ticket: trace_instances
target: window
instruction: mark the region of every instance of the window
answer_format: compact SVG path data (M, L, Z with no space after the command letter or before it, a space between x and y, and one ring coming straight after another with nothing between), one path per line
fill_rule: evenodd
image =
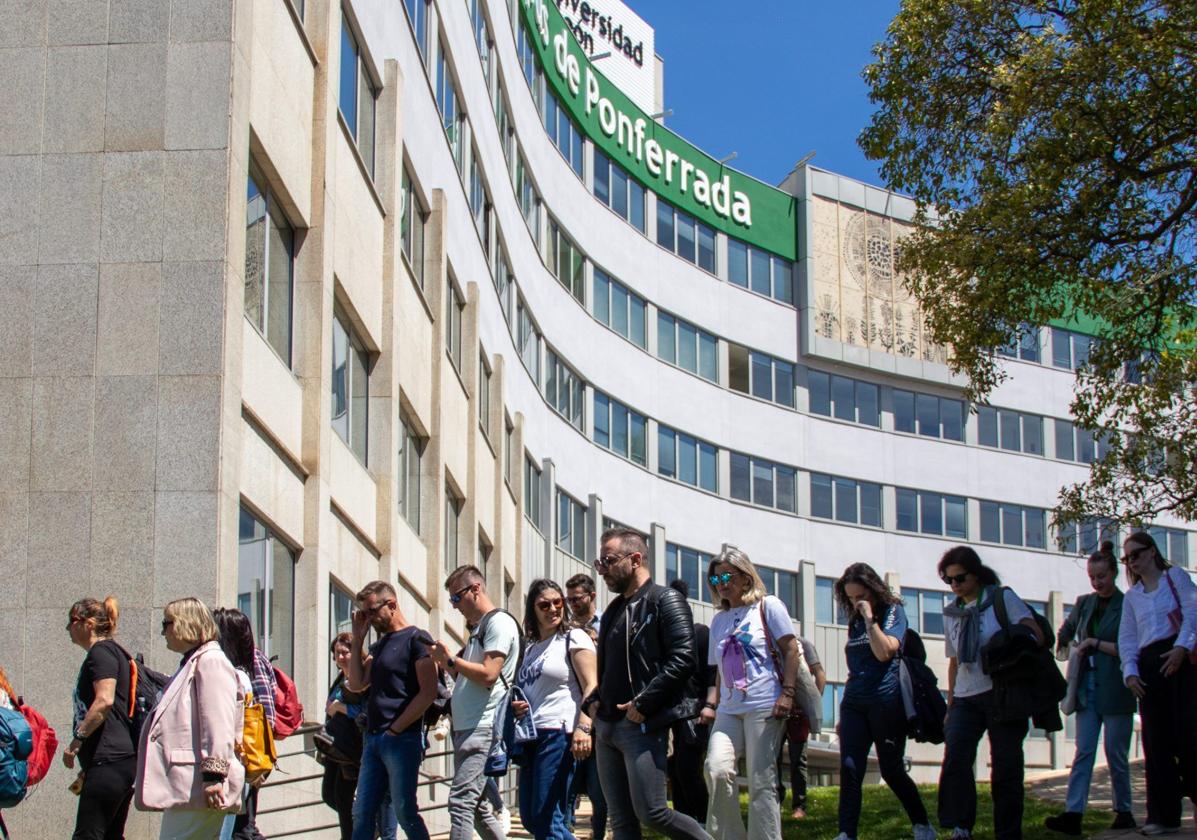
M729 343L729 386L734 390L793 408L795 404L794 387L794 368L793 364L733 343Z
M1188 547L1188 532L1181 530L1152 525L1142 529L1148 533L1156 543L1160 552L1174 565L1184 568L1189 568Z
M361 52L357 38L352 31L347 13L343 6L342 11L339 94L338 106L345 124L356 143L361 157L371 178L375 172L374 150L375 138L376 103L378 92Z
M718 358L716 337L688 322L662 311L658 310L657 354L659 358L714 382L718 381Z
M424 288L424 254L425 232L428 214L416 192L408 170L405 164L402 179L402 215L400 220L401 230L401 248L403 256L421 288Z
M480 426L489 440L490 437L490 417L492 372L484 354L479 356L478 384L478 413Z
M671 205L658 198L657 203L657 243L688 261L713 274L715 273L715 235L714 230L683 211L677 210Z
M454 160L460 173L464 164L463 131L464 116L461 111L456 85L448 58L447 50L443 42L439 42L436 71L435 90L437 107L442 119L442 126L446 134Z
M368 385L369 363L367 354L344 313L337 308L334 312L332 336L332 374L331 387L333 428L364 465L367 461L368 415L369 389Z
M1101 543L1107 540L1114 543L1116 550L1120 543L1118 524L1106 518L1084 520L1083 522L1060 525L1057 532L1057 543L1062 553L1087 555L1097 551Z
M585 557L585 507L558 488L557 493L558 510L556 544L558 548L578 559Z
M410 21L419 52L424 63L427 64L428 58L428 12L429 0L403 0Z
M556 220L549 217L548 266L550 270L559 281L577 300L585 305L584 272L584 258L577 246L563 231Z
M594 153L594 184L593 191L595 196L642 233L646 233L645 218L645 188L635 180L618 164L612 161L596 147ZM713 237L711 241L712 253L710 263L713 264Z
M843 626L847 626L848 618L834 598L834 578L816 577L816 622L820 624Z
M980 445L1037 455L1044 455L1043 430L1043 419L1035 415L1027 415L1004 409L997 409L987 406L978 406L978 441Z
M798 577L795 573L775 569L759 565L757 568L767 593L779 598L785 605L789 614L792 618L798 616L799 612L798 593Z
M247 204L245 264L245 315L289 368L291 364L294 248L294 231L285 218L264 178L251 161L247 181Z
M486 540L484 535L480 530L479 534L478 545L477 566L482 573L483 577L486 578L486 570L493 548Z
M521 296L517 301L517 344L521 360L530 374L533 381L539 386L540 380L540 345L541 335L532 319L525 303Z
M658 423L658 473L713 493L718 493L717 460L717 448L711 444Z
M915 433L926 436L958 441L963 441L964 405L962 401L895 389L892 396L895 430L900 432Z
M944 635L944 623L943 612L945 604L952 596L939 591L901 587L901 594L910 627L920 634Z
M447 572L459 566L459 538L461 522L461 515L465 501L457 497L446 481L445 496L446 503L445 508L444 556L444 567Z
M512 313L516 282L514 275L510 268L506 257L501 248L497 248L496 265L493 278L496 291L504 318L505 324L510 332L512 328Z
M786 303L793 303L793 267L790 261L753 247L739 240L728 236L728 280L742 287Z
M515 129L510 117L509 107L502 86L496 87L495 106L495 112L497 125L504 158L508 166L510 178L510 168L514 163L515 159L514 154L516 143Z
M464 309L464 304L451 277L447 277L445 294L446 304L445 340L447 352L455 367L460 371L462 367L462 316Z
M980 537L981 541L1034 548L1046 548L1046 512L1041 509L988 501L981 501L980 506Z
M557 147L578 178L584 178L584 169L583 138L580 130L554 93L546 90L544 100L544 125L550 139Z
M793 513L797 512L796 471L792 468L732 451L731 456L731 496L736 499Z
M684 580L689 587L690 599L705 603L712 603L712 596L705 576L714 555L668 542L665 549L666 581L678 579Z
M967 539L967 507L965 498L899 488L896 490L897 530Z
M1056 458L1063 460L1071 460L1087 464L1091 464L1107 455L1110 447L1109 435L1105 433L1096 434L1090 430L1077 427L1068 420L1055 419Z
M493 59L493 44L491 40L488 25L486 21L482 0L470 0L470 8L471 20L484 76L489 90L491 82Z
M596 266L593 266L592 305L594 318L642 348L647 347L646 328L646 302L640 297Z
M353 594L348 592L335 583L330 581L330 613L329 644L339 633L352 631L352 616L357 607ZM334 662L331 667L336 668Z
M517 53L521 68L532 94L533 99L539 110L540 97L539 93L537 59L531 40L533 36L524 25L516 23L515 30Z
M878 527L882 527L881 488L878 484L863 482L816 473L811 473L811 516Z
M998 353L1004 357L1021 359L1027 361L1036 362L1040 361L1039 342L1039 329L1025 325L1020 325L1020 333L1012 337L1009 343L998 348Z
M540 211L541 199L531 179L527 165L522 155L518 158L515 177L515 189L522 213L535 242L539 245L540 241Z
M1091 337L1052 326L1051 335L1052 363L1055 367L1074 370L1078 370L1088 363L1094 341Z
M647 466L647 420L645 416L600 392L594 391L594 438L595 442L623 457L643 466Z
M555 352L550 349L546 353L546 371L544 389L545 398L550 407L580 431L584 429L584 408L583 404L584 382L574 371L565 364Z
M526 458L524 474L524 514L536 529L544 532L541 506L541 495L542 471L530 458Z
M489 191L483 178L478 162L477 148L473 148L469 168L469 191L471 211L477 231L483 247L483 251L489 256L491 252L490 237L492 222L492 207Z
M242 506L239 519L239 537L237 607L251 620L257 646L269 658L277 657L280 668L293 672L294 615L295 607L295 557L291 550L247 509Z
M426 441L417 436L409 424L401 418L398 485L398 507L401 514L417 534L421 534L421 492L422 458Z
M880 423L878 387L873 384L813 370L807 370L807 382L810 412L879 428Z

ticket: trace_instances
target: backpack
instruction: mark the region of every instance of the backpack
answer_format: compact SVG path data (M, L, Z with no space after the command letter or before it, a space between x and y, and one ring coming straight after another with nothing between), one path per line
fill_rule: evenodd
M925 647L918 633L909 627L897 654L899 666L899 681L907 724L907 734L917 742L939 744L944 742L944 727L947 710L946 701L939 691L936 674L925 664Z
M44 779L51 766L58 747L58 739L55 731L38 711L24 703L23 698L17 697L13 703L31 729L33 746L32 752L27 760L28 770L27 787L32 787Z
M1032 606L1024 603L1035 621L1043 637L1042 647L1052 651L1055 647L1056 636L1053 629L1047 619L1043 616ZM998 592L994 599L993 604L1000 628L1009 628L1009 623L1004 596L1009 587L1000 587Z
M28 780L28 760L34 749L33 733L25 718L20 712L6 708L0 708L0 808L13 807L23 800L27 792Z
M274 739L281 740L289 736L303 723L304 715L303 706L299 700L296 685L288 675L272 662L272 666L275 679L274 692L275 717L273 727Z
M141 731L149 721L171 677L146 666L143 653L139 653L135 657L123 647L116 644L130 664L130 674L129 707L127 711L132 739L135 749L139 749Z

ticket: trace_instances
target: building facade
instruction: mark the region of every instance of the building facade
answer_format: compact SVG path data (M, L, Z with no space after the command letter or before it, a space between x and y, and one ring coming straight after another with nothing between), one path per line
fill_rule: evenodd
M348 623L354 591L376 577L396 583L405 615L455 645L465 636L441 586L447 570L468 561L484 568L491 597L519 613L527 581L590 571L602 528L616 521L649 534L656 579L686 578L698 618L711 616L705 564L726 543L745 549L824 655L831 680L824 704L830 722L844 678L843 629L829 586L849 562L870 561L901 592L942 676L942 586L934 565L951 544L971 542L1008 583L1057 622L1087 585L1082 558L1101 534L1101 522L1056 534L1047 517L1060 485L1082 479L1102 445L1068 421L1074 370L1088 354L1088 336L1052 326L1005 350L1011 375L983 408L969 407L892 265L914 209L906 198L806 165L776 189L721 165L635 104L661 101L659 59L644 55L655 90L625 93L601 72L625 53L591 62L562 17L582 11L538 0L37 0L0 6L6 114L0 136L0 559L0 662L22 694L67 733L80 652L61 628L74 600L115 594L123 606L118 638L163 671L176 665L156 632L163 604L187 595L252 613L260 645L295 677L310 718L320 719L332 668L327 644ZM296 754L262 795L262 826L269 835L333 836L310 758ZM35 797L5 815L17 836L65 836L74 812L59 765ZM444 757L425 762L429 820L444 823ZM1029 762L1044 767L1068 762L1067 738L1030 737ZM1157 528L1172 559L1187 567L1197 542L1178 522ZM133 814L130 837L152 836L154 815ZM911 748L924 776L934 774L935 750Z

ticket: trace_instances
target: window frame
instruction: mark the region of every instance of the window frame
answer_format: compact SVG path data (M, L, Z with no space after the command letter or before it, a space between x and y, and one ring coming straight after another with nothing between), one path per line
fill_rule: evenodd
M334 389L330 396L333 400L333 410L331 417L333 429L364 466L368 466L369 446L369 382L372 359L348 315L339 305L335 305L333 315L333 344L331 385ZM364 373L364 395L354 396L356 377L352 374L356 368L350 364L351 356L346 356L345 411L345 431L343 435L337 425L339 415L335 412L336 356L336 333L338 326L346 336L346 346L349 353L357 355L357 360ZM365 439L359 443L353 430L358 427L353 406L358 399L366 415L361 421Z
M259 289L259 315L255 321L247 307L243 308L245 317L284 363L289 370L293 369L294 338L295 268L298 233L290 223L274 195L274 189L251 157L247 173L247 207L245 288L250 286L249 260L250 256L249 242L251 225L263 220L260 282L254 283ZM273 232L276 228L286 235L279 238L286 243L286 284L287 295L286 306L285 347L280 348L272 336L272 289L276 284L271 278ZM248 194L252 187L262 202L262 215L251 223L248 218L254 203L254 196Z

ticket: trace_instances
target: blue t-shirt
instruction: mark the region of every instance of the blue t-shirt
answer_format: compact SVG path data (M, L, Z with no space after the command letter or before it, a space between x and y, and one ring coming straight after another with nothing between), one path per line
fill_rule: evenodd
M368 732L376 733L390 726L397 720L419 691L416 663L429 655L426 647L432 643L431 637L418 627L410 625L399 630L390 632L376 641L369 651L372 660L369 691L366 703ZM409 728L419 726L423 721L416 719Z
M900 690L898 661L895 657L886 662L878 661L870 646L864 620L858 616L850 622L845 652L849 674L844 693L844 700L857 704L868 704L897 696ZM907 628L907 620L903 607L899 604L888 605L884 616L877 622L886 635L903 641Z

